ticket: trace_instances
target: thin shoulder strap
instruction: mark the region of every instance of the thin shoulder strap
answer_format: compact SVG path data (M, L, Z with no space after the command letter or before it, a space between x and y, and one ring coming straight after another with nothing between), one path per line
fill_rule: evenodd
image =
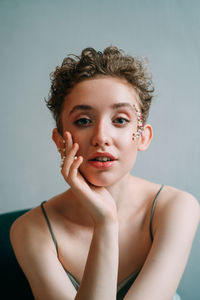
M52 227L50 223L49 219L47 215L44 207L44 203L46 203L46 201L43 201L40 206L41 206L42 211L48 226L49 230L51 234L51 236L55 246L57 254L58 254L58 248L56 239L52 229Z
M155 209L155 208L157 201L159 195L164 186L165 185L162 185L156 195L153 202L151 213L150 220L150 224L149 226L150 236L153 243L153 239L152 226L152 222Z

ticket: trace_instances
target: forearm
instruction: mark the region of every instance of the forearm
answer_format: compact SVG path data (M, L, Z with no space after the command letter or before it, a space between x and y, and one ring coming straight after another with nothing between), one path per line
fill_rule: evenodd
M81 300L85 299L90 300L115 300L116 298L117 285L118 267L119 254L118 239L118 223L113 223L100 226L94 228L93 236L86 264L82 281L79 289L75 298L75 300Z

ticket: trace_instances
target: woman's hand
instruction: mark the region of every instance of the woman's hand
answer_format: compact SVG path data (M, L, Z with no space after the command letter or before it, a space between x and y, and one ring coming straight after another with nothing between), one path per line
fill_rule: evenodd
M65 148L65 153L60 152L62 156L66 156L65 160L63 164L61 172L63 176L66 181L71 187L73 194L78 198L81 203L86 209L92 218L95 224L102 224L108 222L118 222L116 204L114 200L108 191L103 187L98 187L94 186L88 182L86 180L80 172L79 168L83 161L83 157L79 155L76 159L76 154L80 146L76 143L73 143L72 136L70 132L64 132Z

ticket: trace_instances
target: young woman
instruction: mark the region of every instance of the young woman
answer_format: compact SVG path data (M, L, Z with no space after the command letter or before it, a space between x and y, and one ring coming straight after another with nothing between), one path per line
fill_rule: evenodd
M199 220L200 213L198 201L190 194L172 187L151 182L131 175L130 172L136 161L137 152L146 150L152 138L152 127L146 122L153 92L151 79L141 60L126 55L115 47L109 47L102 53L90 48L84 49L80 57L68 56L52 75L52 83L50 95L47 104L53 113L57 126L53 131L52 137L61 155L61 173L71 188L43 203L18 219L11 228L11 241L17 258L30 284L35 300L113 300L117 299L136 300L163 300L180 299L175 292L185 268Z

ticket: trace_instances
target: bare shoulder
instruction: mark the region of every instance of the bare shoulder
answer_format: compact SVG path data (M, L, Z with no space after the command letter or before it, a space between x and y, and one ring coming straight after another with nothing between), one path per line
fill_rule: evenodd
M152 228L153 236L155 236L156 231L159 232L166 230L166 228L177 228L183 226L182 229L187 225L188 230L194 231L197 227L200 219L200 206L198 200L191 194L187 192L168 185L164 185L157 199L153 217L152 222ZM151 212L152 208L152 204L154 199L161 187L161 185L156 183L151 182L137 177L138 186L140 187L142 198L144 198L146 203L150 203L149 204L148 208ZM175 233L177 231L171 230Z
M153 238L153 242L143 267L139 275L133 285L128 292L125 299L132 299L138 295L140 299L172 299L173 296L177 288L189 257L194 237L199 223L200 213L199 203L195 197L189 193L169 186L164 186L157 200L154 212L152 226ZM147 186L149 194L152 197L152 191L159 190L158 187L153 184L148 183ZM159 281L159 290L157 284Z
M171 186L164 186L163 189L162 193L160 195L161 199L162 200L158 202L161 210L165 210L169 209L173 210L173 208L175 209L179 209L179 212L186 211L188 212L188 214L192 213L194 218L195 217L195 215L198 220L200 216L200 208L198 200L191 194L185 191L177 189Z
M22 233L26 238L27 233L31 231L34 231L34 229L37 225L38 213L36 215L36 211L39 210L35 208L27 212L15 220L15 221L12 225L10 230L10 234L11 242L15 242L15 236L19 237L19 239Z
M55 250L55 247L50 236L46 221L42 212L41 206L38 206L21 216L12 224L10 232L10 238L14 249L15 251L15 247L23 248L24 243L30 244L29 243L33 246L33 243L39 244L41 246L46 244L50 248ZM60 195L57 195L47 201L48 204L60 198Z
M47 226L46 221L43 215L40 207L36 207L36 208L28 212L16 220L13 224L10 231L10 238L16 257L28 280L32 290L33 294L36 299L63 299L70 300L75 298L76 290L67 276L65 271L58 259L56 249Z
M179 211L179 214L177 216L182 214L184 211L189 214L193 215L198 221L200 217L200 206L198 200L191 194L187 192L168 185L164 185L160 193L156 203L156 208L154 214L154 219L156 219L163 214L168 214L170 210L175 212ZM135 186L133 186L136 191L138 187L138 196L145 202L151 206L153 200L154 200L162 185L157 183L151 182L142 178L134 177ZM151 207L149 208L151 211ZM155 224L155 220L154 221Z
M173 187L169 186L164 186L162 191L159 196L159 200L157 202L152 226L154 234L159 231L161 231L165 228L171 229L174 233L177 231L172 228L177 228L187 229L189 235L189 230L193 236L196 230L199 223L200 217L200 206L198 200L191 194L185 191L177 189Z
M43 217L41 212L41 208L38 206L21 216L12 224L10 232L10 239L14 250L17 257L23 255L25 250L27 252L29 248L33 250L33 246L38 245L42 246L42 245L50 242L49 236L45 222L44 217ZM53 245L50 244L50 248L54 249Z

